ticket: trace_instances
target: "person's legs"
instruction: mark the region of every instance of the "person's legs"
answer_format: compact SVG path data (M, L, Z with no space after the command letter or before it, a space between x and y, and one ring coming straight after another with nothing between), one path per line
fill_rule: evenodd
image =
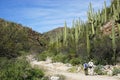
M90 76L92 74L91 71L92 71L90 67Z
M91 71L89 67L88 69L88 74L89 76Z
M88 71L89 75L93 75L93 68L92 67L88 69L90 70Z
M85 75L88 75L88 67L85 72Z
M93 70L95 69L91 68L91 75L93 75L94 71Z
M90 68L90 75L94 75L94 68L92 68L94 67Z

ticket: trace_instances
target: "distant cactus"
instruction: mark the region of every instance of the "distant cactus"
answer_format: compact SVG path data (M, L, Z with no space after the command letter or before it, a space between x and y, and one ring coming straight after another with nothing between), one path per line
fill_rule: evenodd
M78 44L79 36L79 25L78 21L76 21L75 28L75 43Z
M88 20L91 25L92 29L92 34L94 35L95 34L94 23L94 18L93 20L94 16L93 13L92 4L90 3L89 7L88 16Z
M88 27L86 27L86 42L87 48L86 46L87 50L88 58L90 57L90 45L89 32Z
M116 22L120 20L120 14L119 16L120 12L120 4L119 0L117 0L117 8L116 10L114 3L113 6L113 18ZM117 23L119 34L120 36L120 24L118 23Z
M113 59L116 63L116 47L115 34L115 27L114 23L116 22L113 22L112 27L112 42L113 54Z
M67 46L67 23L65 21L64 28L64 39L63 37L64 41L65 46Z
M107 11L106 6L106 2L104 0L104 10L105 8L104 13L104 17L106 23L107 21Z

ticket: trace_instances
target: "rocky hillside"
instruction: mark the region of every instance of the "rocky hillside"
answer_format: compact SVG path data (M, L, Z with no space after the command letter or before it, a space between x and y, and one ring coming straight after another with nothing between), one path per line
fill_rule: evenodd
M59 34L63 33L64 27L59 27L57 28L47 32L43 33L43 35L49 38L52 37L54 38Z
M35 31L30 28L23 26L20 24L15 23L13 22L7 21L3 19L0 19L0 56L5 56L9 58L14 57L15 57L24 53L25 52L31 52L38 53L42 51L43 51L44 48L45 50L46 44L46 36L45 38L42 34Z

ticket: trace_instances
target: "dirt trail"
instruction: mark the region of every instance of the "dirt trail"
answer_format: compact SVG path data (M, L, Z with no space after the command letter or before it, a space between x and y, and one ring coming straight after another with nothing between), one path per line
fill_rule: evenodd
M48 75L49 74L53 75L57 74L64 75L66 78L66 80L120 80L117 76L111 76L113 77L107 76L102 76L98 75L90 76L86 76L81 72L75 73L71 73L67 71L67 69L71 68L62 63L51 63L46 61L42 61L30 60L31 65L34 66L41 67L45 69Z
M65 80L118 80L118 79L114 77L102 76L95 76L97 75L93 76L85 76L84 74L78 73L61 73L59 74L65 75L67 79Z
M55 74L60 74L65 76L66 78L66 80L120 80L118 77L114 76L115 77L111 76L112 77L108 76L102 76L98 75L90 76L89 75L87 76L80 72L76 73L71 73L69 72L56 70L54 68L54 71L48 73Z

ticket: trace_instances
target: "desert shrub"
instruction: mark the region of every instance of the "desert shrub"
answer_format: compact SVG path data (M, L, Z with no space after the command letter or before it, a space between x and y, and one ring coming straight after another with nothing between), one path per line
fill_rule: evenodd
M77 72L77 70L75 66L74 66L70 68L69 67L68 71L73 73L76 72Z
M43 51L42 53L36 54L38 55L34 58L36 58L40 61L45 61L47 57L55 57L56 55L56 54L48 50L49 51Z
M65 63L67 58L67 56L61 53L59 54L58 54L52 58L52 61L55 62L61 62Z
M41 79L44 75L43 71L39 69L31 68L31 67L27 61L23 58L19 59L11 59L9 60L5 58L1 58L3 59L0 59L0 80L36 80Z
M23 56L25 56L29 54L29 52L23 51L19 51L19 55L20 54Z
M81 60L78 58L74 58L70 60L70 62L73 66L77 65L81 63Z
M98 74L99 75L104 75L105 74L102 70L103 66L101 65L99 65L95 67L94 72Z
M48 56L44 53L40 53L42 54L39 54L35 57L39 60L37 61L45 61L47 57Z
M38 80L44 76L44 74L42 70L33 68L29 70L28 71L26 80Z
M120 68L114 68L113 71L113 75L115 75L120 74Z

